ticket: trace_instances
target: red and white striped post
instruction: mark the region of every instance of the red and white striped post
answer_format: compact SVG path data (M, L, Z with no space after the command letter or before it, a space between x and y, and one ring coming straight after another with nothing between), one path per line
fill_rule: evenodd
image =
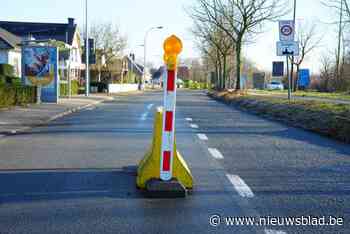
M176 95L177 68L177 58L178 54L182 51L182 41L174 35L165 40L164 45L164 52L165 50L164 58L167 70L166 69L166 74L163 78L164 96L163 120L162 141L161 154L160 175L160 179L164 181L168 181L172 179L172 169L174 155L174 151L175 133L174 134L175 126Z

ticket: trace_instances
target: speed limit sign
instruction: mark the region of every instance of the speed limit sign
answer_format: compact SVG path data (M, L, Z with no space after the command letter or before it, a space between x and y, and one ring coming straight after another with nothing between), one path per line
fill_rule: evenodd
M295 32L294 21L292 20L282 20L284 21L279 21L279 31L280 41L294 41L294 36Z

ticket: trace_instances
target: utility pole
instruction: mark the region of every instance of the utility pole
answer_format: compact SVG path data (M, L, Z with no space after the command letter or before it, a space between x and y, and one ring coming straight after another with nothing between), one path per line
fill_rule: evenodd
M294 55L291 56L291 62L292 60L291 65L291 78L292 82L291 80L292 86L290 87L294 90L293 91L297 89L297 87L295 86L299 85L295 82L293 82L294 66ZM296 0L294 0L294 5L293 10L294 8L293 15L293 20L294 28L296 28L296 4ZM287 61L288 63L288 60Z
M89 38L88 29L88 0L86 0L85 3L86 8L85 17L85 48L86 46L85 50L86 60L85 73L86 81L85 79L86 84L86 88L85 93L86 96L89 96L90 90L88 89L90 89L89 64L89 41L88 36Z

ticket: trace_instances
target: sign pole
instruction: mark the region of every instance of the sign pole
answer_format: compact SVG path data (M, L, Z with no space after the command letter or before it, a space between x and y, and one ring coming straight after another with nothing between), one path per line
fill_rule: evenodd
M37 104L41 104L41 93L42 87L41 89L41 84L38 84L37 87Z
M286 59L287 74L288 80L288 100L291 100L291 79L289 71L289 65L288 56L287 54Z

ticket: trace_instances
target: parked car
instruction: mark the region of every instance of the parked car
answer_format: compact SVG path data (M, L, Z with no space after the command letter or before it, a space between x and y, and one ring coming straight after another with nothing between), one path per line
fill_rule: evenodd
M284 90L284 87L282 83L278 82L272 82L268 84L267 85L267 89L270 90Z
M184 81L181 79L177 79L177 88L183 88L184 86Z

